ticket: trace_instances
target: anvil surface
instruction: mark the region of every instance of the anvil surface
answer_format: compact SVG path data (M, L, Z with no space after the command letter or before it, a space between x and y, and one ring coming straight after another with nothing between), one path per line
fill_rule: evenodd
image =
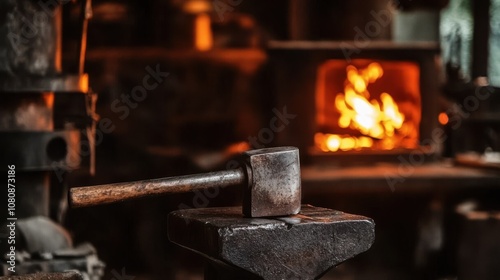
M375 225L372 219L366 217L344 213L339 211L307 205L303 205L300 214L283 217L267 218L244 218L240 207L207 208L180 210L170 213L168 223L168 236L171 241L181 246L205 256L210 260L230 266L236 269L241 269L263 279L317 279L332 267L369 249L374 241L375 233Z

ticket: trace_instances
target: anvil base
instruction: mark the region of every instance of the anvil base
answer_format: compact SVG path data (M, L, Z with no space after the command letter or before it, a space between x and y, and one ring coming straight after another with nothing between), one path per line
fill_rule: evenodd
M181 210L170 213L168 221L168 237L172 242L202 255L210 261L206 271L205 279L317 279L334 266L369 249L374 241L374 222L370 218L349 214L334 210L307 205L303 205L300 214L285 217L267 218L243 218L241 207L206 208Z

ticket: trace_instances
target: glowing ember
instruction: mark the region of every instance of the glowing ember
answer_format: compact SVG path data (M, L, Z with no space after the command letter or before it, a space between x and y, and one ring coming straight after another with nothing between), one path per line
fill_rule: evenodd
M446 125L448 123L449 119L448 115L444 112L441 112L438 116L439 123L442 125Z
M321 150L325 152L343 150L341 151L354 150L359 150L365 148L369 148L373 146L373 139L365 136L358 137L354 137L345 135L331 134L315 133L315 143Z
M399 143L410 133L410 129L409 125L405 123L405 117L400 111L398 106L390 94L386 92L381 93L379 100L370 98L370 93L368 89L369 84L374 83L383 76L384 72L379 63L372 63L363 69L358 69L352 65L347 66L346 70L347 76L343 93L338 93L335 98L335 108L340 114L338 124L340 128L348 128L356 131L365 136L358 136L316 133L315 138L316 146L325 152L342 150L342 151L363 149L373 147L376 142L377 148L387 150L393 149Z

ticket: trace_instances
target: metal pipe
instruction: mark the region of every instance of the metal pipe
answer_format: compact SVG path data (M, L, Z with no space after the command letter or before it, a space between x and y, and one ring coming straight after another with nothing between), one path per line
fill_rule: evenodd
M92 13L91 0L82 0L80 5L81 13L80 21L81 25L79 32L81 32L80 36L80 41L78 42L79 46L78 61L78 66L77 73L80 75L84 74L85 55L86 51L87 43L87 38L88 20L92 17Z

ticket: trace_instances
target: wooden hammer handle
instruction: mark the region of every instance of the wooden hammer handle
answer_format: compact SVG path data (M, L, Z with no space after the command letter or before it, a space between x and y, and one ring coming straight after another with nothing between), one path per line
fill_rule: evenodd
M171 177L131 182L117 183L93 186L71 188L69 192L69 205L74 208L104 204L129 200L143 197L154 196L163 194L184 193L212 187L224 187L243 184L247 180L243 169L238 169L191 175L176 177Z

